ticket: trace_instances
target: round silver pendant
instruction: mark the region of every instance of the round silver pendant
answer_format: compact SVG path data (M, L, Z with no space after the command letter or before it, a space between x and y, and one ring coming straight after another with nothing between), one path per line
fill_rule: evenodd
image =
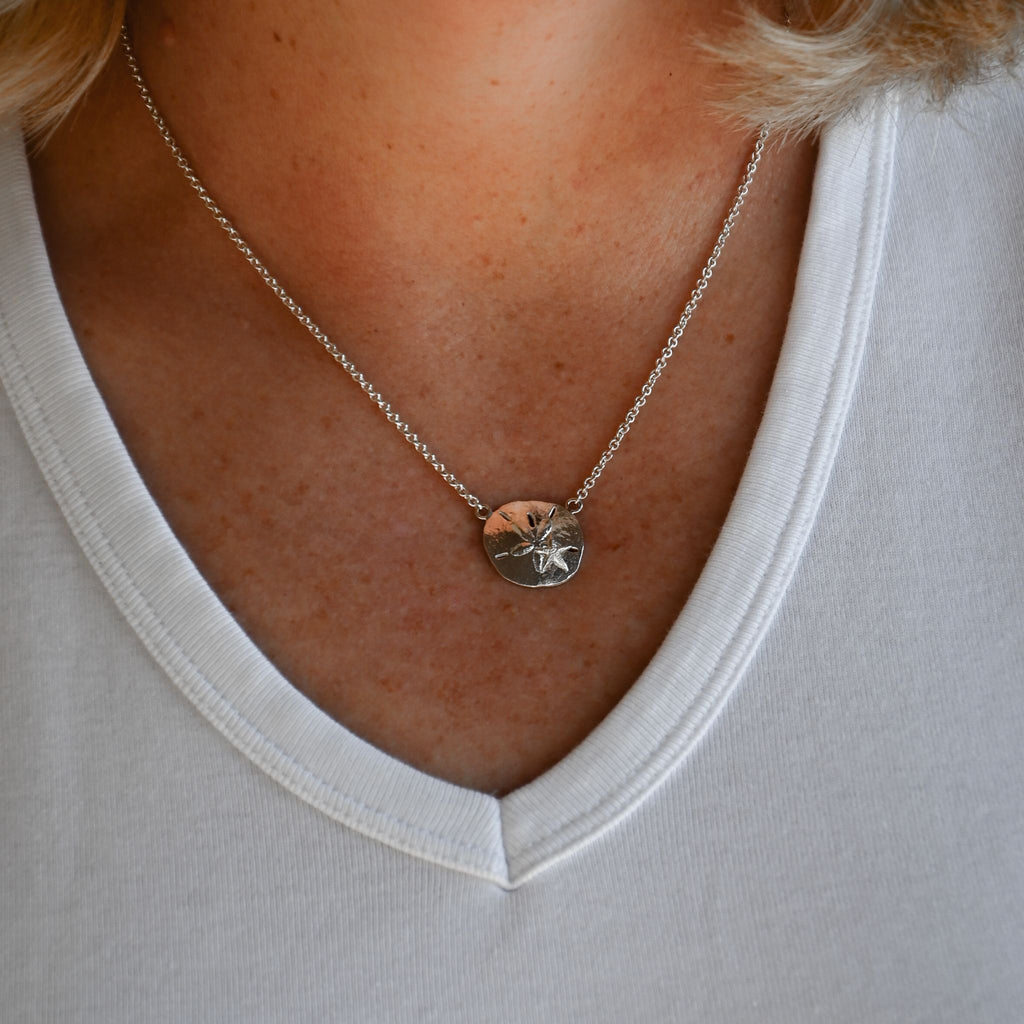
M582 531L576 516L563 507L551 502L537 501L515 501L503 505L490 515L483 526L483 542L486 553L499 574L512 583L531 588L557 586L571 578L578 571L584 548Z

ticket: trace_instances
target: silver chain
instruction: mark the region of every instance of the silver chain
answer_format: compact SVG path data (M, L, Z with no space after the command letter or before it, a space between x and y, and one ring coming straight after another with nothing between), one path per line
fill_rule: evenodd
M131 76L154 123L192 189L241 254L290 313L346 372L404 438L466 503L482 521L491 515L491 508L474 494L446 467L348 357L288 293L262 262L217 204L192 168L157 107L142 75L127 27L122 26L121 40ZM680 318L635 400L587 478L566 506L573 514L578 514L593 487L618 450L665 369L706 289L745 199L761 158L769 132L768 123L761 127L742 180L715 244Z

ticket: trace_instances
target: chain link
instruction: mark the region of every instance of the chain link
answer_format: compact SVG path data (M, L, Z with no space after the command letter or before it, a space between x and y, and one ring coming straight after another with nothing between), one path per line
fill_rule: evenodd
M131 76L156 127L190 186L245 259L284 306L352 379L406 440L474 512L478 519L485 520L491 515L491 508L475 495L446 467L348 357L290 295L256 255L207 190L191 166L156 105L141 72L126 24L121 31L121 42ZM769 132L767 122L761 128L742 180L715 244L683 312L634 402L587 478L566 506L574 515L580 512L591 490L621 445L666 367L706 289L745 199L761 158Z

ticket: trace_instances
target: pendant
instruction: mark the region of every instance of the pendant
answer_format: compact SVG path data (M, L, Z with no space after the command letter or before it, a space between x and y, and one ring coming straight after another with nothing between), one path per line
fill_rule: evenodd
M501 576L515 584L531 588L557 586L571 578L579 569L584 547L582 531L576 516L563 507L550 502L536 501L514 501L501 506L490 515L483 526L483 544L490 561Z

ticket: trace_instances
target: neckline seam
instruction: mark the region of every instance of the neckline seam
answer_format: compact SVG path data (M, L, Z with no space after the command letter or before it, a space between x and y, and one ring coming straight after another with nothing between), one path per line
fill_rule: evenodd
M855 370L864 346L868 316L854 317L855 296L871 288L872 303L878 268L878 239L884 231L888 201L879 199L870 215L864 219L857 234L857 253L866 254L851 270L843 305L843 313L826 385L821 396L812 437L785 521L779 526L771 553L765 560L756 589L708 673L707 682L667 728L658 744L643 757L635 759L628 778L571 818L535 836L512 856L512 861L524 860L523 870L513 878L518 885L614 824L671 772L715 719L715 712L732 692L729 680L738 679L775 612L805 548L823 497L846 418L845 413L858 376ZM883 123L876 125L860 197L860 209L869 205L873 193L882 188L879 149L891 156L896 111L886 132L883 110L878 111ZM571 832L585 818L596 815L605 819L530 863L529 855L558 834ZM662 777L647 787L634 783L646 768ZM839 372L844 365L844 354L854 371L844 383ZM687 728L687 720L701 704L705 712ZM731 670L722 666L737 649ZM809 507L806 498L817 490L817 499ZM803 537L804 543L786 544L794 536ZM865 264L872 267L870 278L864 276ZM834 421L822 424L831 409ZM778 563L780 549L789 554ZM662 760L669 762L659 772L657 765ZM890 138L877 138L884 131ZM829 456L822 465L821 454ZM611 808L601 815L602 806Z
M339 823L377 840L401 847L394 836L373 835L366 827L343 819L324 802L288 783L290 777L310 782L357 812L369 812L383 821L437 840L442 846L483 855L486 860L494 860L494 850L430 830L358 799L320 776L282 748L222 694L182 646L161 615L155 609L97 517L76 474L55 437L55 431L22 360L7 315L6 302L0 300L0 323L7 343L3 347L9 378L15 382L8 395L28 440L34 439L40 448L32 454L86 558L120 612L162 670L182 684L177 687L210 723L252 763L255 751L226 721L232 717L278 760L293 769L292 774L281 770L266 757L257 755L259 766L294 794ZM427 853L408 844L406 851L433 860ZM19 393L29 400L24 406L15 397ZM479 870L487 871L483 864L472 865ZM317 714L323 713L310 702Z
M665 731L659 743L642 757L636 758L629 773L612 792L606 792L594 803L567 820L538 834L529 844L516 852L515 858L524 857L560 832L570 832L582 820L599 812L603 805L614 805L618 798L623 806L613 809L608 821L599 823L598 829L609 826L630 808L632 801L648 792L634 782L646 769L657 771L656 764L664 758L670 762L662 771L666 776L715 718L714 712L732 691L727 682L738 677L759 641L764 627L777 609L777 597L783 592L803 549L803 545L780 564L776 562L798 514L814 462L810 450L785 521L778 529L772 548L757 579L757 584L727 643L723 645L708 673L707 683L680 712ZM838 345L829 371L829 383L818 410L813 436L819 437L823 419L834 398L837 371L844 346ZM571 839L564 850L555 850L528 868L533 872L540 870L548 858L556 858L591 837L588 833ZM805 532L815 517L816 510L806 510L798 532ZM854 289L850 288L846 301L843 335L849 318L849 306ZM704 712L687 728L697 706ZM745 627L752 624L749 634Z

